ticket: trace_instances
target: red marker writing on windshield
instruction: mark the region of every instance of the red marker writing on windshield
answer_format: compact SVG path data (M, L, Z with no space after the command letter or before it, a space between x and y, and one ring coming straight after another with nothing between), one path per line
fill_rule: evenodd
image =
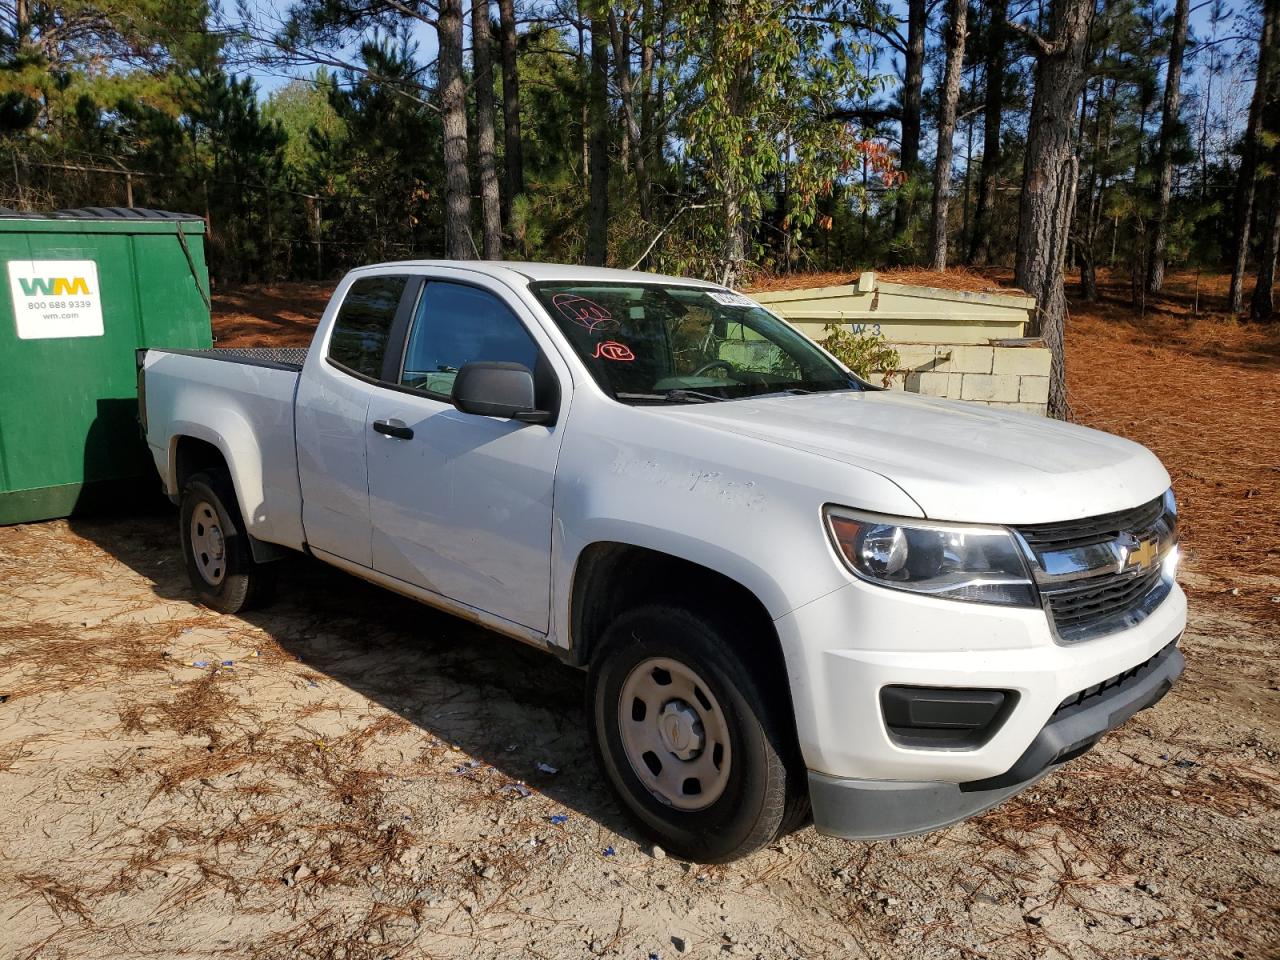
M629 347L614 341L605 341L598 344L593 354L593 358L617 361L633 361L635 356Z

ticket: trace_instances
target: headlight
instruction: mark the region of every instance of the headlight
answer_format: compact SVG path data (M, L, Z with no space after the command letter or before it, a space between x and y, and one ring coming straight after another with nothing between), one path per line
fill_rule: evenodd
M834 544L854 575L878 585L948 599L1028 607L1038 606L1033 583L1021 553L1011 533L1003 528L937 523L861 513L837 507L826 508L827 525Z

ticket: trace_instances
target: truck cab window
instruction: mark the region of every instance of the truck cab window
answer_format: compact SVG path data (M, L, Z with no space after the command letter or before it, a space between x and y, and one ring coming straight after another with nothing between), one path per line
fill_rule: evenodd
M458 370L466 363L476 361L500 361L521 363L533 372L537 364L538 349L527 331L510 309L490 292L464 285L439 281L428 281L410 331L400 383L432 394L449 397Z
M336 316L328 350L328 358L347 369L373 379L381 379L384 356L395 316L408 281L408 276L375 276L358 279L350 287Z

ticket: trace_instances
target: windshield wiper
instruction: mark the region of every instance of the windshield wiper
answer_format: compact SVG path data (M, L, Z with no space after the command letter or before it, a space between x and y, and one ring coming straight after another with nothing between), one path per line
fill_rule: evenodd
M723 402L726 398L703 392L681 388L676 388L658 393L641 393L619 392L614 395L620 400L630 400L679 403L688 402L698 403L713 402Z
M815 392L809 389L794 387L773 390L769 390L764 392L751 394L746 398L753 399L768 399L796 395L809 395Z
M695 390L676 388L664 392L665 399L672 402L724 402L727 398Z

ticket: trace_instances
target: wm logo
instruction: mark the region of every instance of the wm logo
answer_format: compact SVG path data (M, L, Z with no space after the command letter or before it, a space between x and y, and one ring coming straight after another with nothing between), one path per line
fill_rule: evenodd
M87 281L84 277L49 277L47 278L19 278L19 282L26 296L54 296L89 295L90 291Z

